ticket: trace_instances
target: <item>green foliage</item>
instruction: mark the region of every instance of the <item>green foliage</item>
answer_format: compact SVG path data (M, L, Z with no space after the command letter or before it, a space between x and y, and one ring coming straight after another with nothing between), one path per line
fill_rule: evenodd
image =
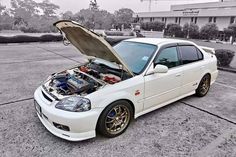
M228 29L229 29L234 37L236 37L236 23L232 23L234 24L229 25Z
M58 19L55 12L60 7L52 3L48 0L44 0L44 1L38 3L33 0L11 0L11 7L12 5L11 14L12 14L14 18L13 27L14 29L18 29L24 32L30 33L43 32L53 32L57 30L52 26L52 22L53 23L58 20Z
M61 14L62 18L62 19L67 20L74 20L74 14L70 11L66 11L66 12Z
M208 40L216 38L219 30L218 29L218 28L215 23L209 23L205 25L200 29L200 36L202 39L206 39Z
M216 56L218 60L218 66L221 66L228 67L233 59L235 55L235 52L230 50L224 49L220 49L216 50Z
M183 31L184 37L189 37L190 38L197 39L199 36L199 29L198 25L197 25L194 23L189 23L191 24L185 23L183 27Z
M167 28L165 33L170 36L175 37L183 37L182 27L178 24L172 23L171 23L167 25Z
M0 2L0 16L2 13L6 8L7 7L3 6Z
M92 0L94 1L90 1L90 9L93 10L98 10L99 7L96 0Z
M57 11L60 7L59 6L52 3L48 0L44 0L43 2L37 4L36 6L38 6L43 12L44 16L49 16L47 17L56 16L56 9Z
M105 10L96 10L86 9L82 9L77 13L73 15L66 14L70 16L69 17L69 18L76 21L80 23L86 27L92 29L110 29L115 22L114 15L113 15Z
M33 0L10 0L11 8L12 9L8 9L0 4L0 29L5 29L5 28L9 29L20 30L24 32L32 33L39 32L54 32L58 30L51 25L55 22L59 20L59 18L56 14L56 12L60 7L52 3L48 0L39 1ZM90 8L81 10L77 13L74 14L70 11L64 12L66 13L61 14L62 19L74 20L87 27L91 29L109 29L114 28L117 26L121 28L121 25L124 25L125 28L129 28L132 21L133 10L125 8L116 11L113 15L105 10L100 10L96 0L92 0L90 3Z
M119 26L120 25L124 25L124 28L129 28L131 23L132 23L133 19L133 17L132 17L134 12L130 9L126 8L122 8L122 9L117 10L119 11L115 11L114 15L116 20L116 24Z
M163 30L165 27L165 23L158 21L154 22L151 22L141 23L141 28L147 31L153 30L154 31L163 31Z
M12 29L12 27L14 20L9 14L9 13L6 7L0 4L0 31L6 29Z
M226 38L228 38L233 35L233 30L229 28L224 28L224 33Z
M62 39L63 39L61 35L55 35L47 34L49 35L35 36L20 35L12 36L0 36L0 43L16 43L33 42L45 42L58 41L62 41Z

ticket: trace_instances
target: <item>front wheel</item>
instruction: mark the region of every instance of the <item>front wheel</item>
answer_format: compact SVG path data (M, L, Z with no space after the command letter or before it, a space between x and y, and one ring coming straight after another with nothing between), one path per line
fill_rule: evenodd
M103 135L107 137L114 137L118 136L124 132L127 128L132 118L133 112L133 110L131 106L127 101L122 100L113 103L106 108L102 113L98 121L97 128L99 132Z
M201 97L205 96L208 92L210 88L210 83L211 79L209 74L208 74L204 76L200 82L198 88L196 90L196 95L200 97Z

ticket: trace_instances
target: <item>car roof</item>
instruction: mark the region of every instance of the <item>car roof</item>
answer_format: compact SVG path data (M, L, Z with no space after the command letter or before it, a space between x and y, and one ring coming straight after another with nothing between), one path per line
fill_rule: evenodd
M179 43L186 43L195 45L194 44L194 43L190 41L177 39L161 38L130 38L132 39L128 39L124 41L136 42L149 44L156 45L164 44Z

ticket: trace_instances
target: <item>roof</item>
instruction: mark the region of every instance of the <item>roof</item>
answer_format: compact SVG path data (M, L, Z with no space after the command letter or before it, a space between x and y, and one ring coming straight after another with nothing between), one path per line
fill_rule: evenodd
M124 41L137 42L149 44L156 45L162 44L177 43L186 43L193 44L193 42L185 40L174 39L164 38L131 38L133 39L128 39Z
M149 12L143 12L135 13L134 12L133 17L135 17L139 16L140 18L157 17L212 17L220 17L235 16L236 14L236 1L231 1L227 2L219 2L199 3L193 4L175 5L171 6L171 10L169 11Z
M226 1L224 2L209 2L201 3L185 4L171 5L171 10L174 11L182 11L188 9L204 9L219 8L217 9L222 8L230 8L235 9L236 5L236 1Z

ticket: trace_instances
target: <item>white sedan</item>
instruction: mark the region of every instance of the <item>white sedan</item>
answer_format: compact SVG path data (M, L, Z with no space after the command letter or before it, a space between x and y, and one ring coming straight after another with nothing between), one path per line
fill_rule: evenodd
M128 39L112 47L101 37L89 30L74 22L62 20L54 24L61 32L66 40L75 46L87 59L86 63L81 64L67 70L53 74L34 92L34 102L38 117L46 128L53 134L61 138L72 141L79 141L95 137L97 132L107 137L115 137L123 133L129 125L132 119L169 104L190 95L194 94L201 97L206 95L211 85L215 81L218 74L217 67L217 60L212 49L198 46L192 42L172 39L140 38Z

